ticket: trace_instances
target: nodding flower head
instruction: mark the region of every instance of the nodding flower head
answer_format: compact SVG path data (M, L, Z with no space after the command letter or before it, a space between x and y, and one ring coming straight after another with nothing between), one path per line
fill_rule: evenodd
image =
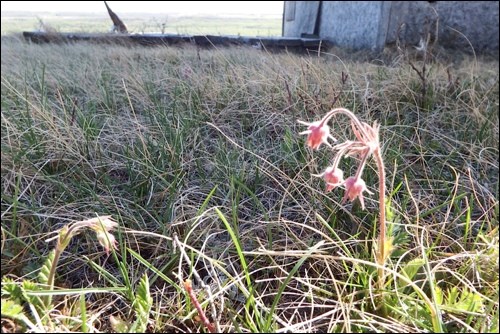
M110 216L102 216L87 220L90 228L96 232L97 239L108 255L111 248L117 249L115 236L109 232L118 226L118 223L113 220Z
M370 194L374 194L368 190L364 181L361 177L356 178L351 176L345 180L344 184L346 189L345 192L344 197L342 202L344 203L348 198L351 202L358 198L361 204L362 209L365 209L364 202L363 192L365 191Z
M370 154L380 147L379 138L380 125L376 122L371 126L364 122L360 123L361 129L357 129L354 123L351 121L351 126L354 133L360 144L364 145L368 149Z
M57 249L61 252L67 247L72 238L83 230L88 228L94 231L100 244L101 244L108 255L111 248L117 249L116 243L116 238L109 232L118 226L118 223L113 220L110 216L98 216L90 219L79 221L66 225L61 228L56 236L45 241L50 241L56 239L58 240Z
M318 175L314 175L314 176L323 177L327 185L326 189L326 193L332 190L336 187L341 185L344 182L343 177L343 171L340 169L334 166L329 166L323 173Z
M326 123L321 120L316 122L310 123L299 121L298 122L309 127L307 130L298 134L306 134L308 135L306 143L310 147L315 150L320 148L321 144L325 144L331 147L330 143L328 143L328 138L332 138L335 142L336 139L332 137L330 133L330 129Z
M117 249L116 240L113 234L110 233L106 231L96 231L97 240L103 247L108 256L111 248L116 249Z
M87 227L91 229L96 233L97 239L108 255L111 248L116 249L116 240L113 234L109 233L118 226L118 223L113 220L110 216L99 216L94 218L89 219L75 223L79 228Z
M87 223L90 228L97 232L104 230L104 231L108 232L117 227L118 223L114 221L111 217L112 216L98 216L100 217L92 218L81 222L83 223Z

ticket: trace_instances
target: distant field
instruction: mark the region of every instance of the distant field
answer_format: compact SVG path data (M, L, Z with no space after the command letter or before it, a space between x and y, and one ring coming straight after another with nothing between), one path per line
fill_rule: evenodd
M181 16L162 14L130 14L120 16L131 33L159 33L198 34L221 34L259 36L281 36L281 17L271 16L226 17L212 16ZM111 19L106 15L100 14L50 13L24 13L2 12L1 27L2 35L40 29L40 21L60 32L109 32L111 25Z

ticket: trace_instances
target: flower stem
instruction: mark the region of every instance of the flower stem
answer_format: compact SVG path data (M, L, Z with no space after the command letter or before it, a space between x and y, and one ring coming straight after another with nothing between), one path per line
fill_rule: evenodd
M343 108L335 108L330 111L323 117L321 125L328 123L329 120L336 114L340 113L344 114L350 118L354 123L361 133L365 134L366 136L366 131L365 129L359 120L354 114L354 113L347 109Z
M54 256L50 269L47 282L49 292L50 290L51 292L54 288L55 282L55 276L57 265L61 255L64 250L65 249L60 247L56 247L54 251ZM53 295L49 294L45 297L44 302L46 309L50 309L52 302L52 296Z
M385 203L385 170L384 165L379 146L374 152L374 156L377 164L377 168L379 173L379 230L378 251L377 260L378 264L382 266L385 264L386 256L386 226ZM384 275L384 271L382 267L379 267L378 272L378 277L379 289L383 290L385 282Z

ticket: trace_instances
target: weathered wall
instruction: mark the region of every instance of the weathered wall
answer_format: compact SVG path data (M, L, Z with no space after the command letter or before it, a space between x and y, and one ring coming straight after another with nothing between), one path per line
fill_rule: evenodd
M397 40L404 45L413 45L417 44L422 36L426 35L425 31L431 31L435 26L431 27L431 23L436 21L437 13L434 9L435 7L435 3L429 3L429 1L393 1L391 5L390 17L388 23L388 29L386 43L393 43Z
M459 48L470 48L471 44L476 51L491 50L499 50L499 1L470 1L466 2L452 1L413 1L407 2L393 1L392 4L387 37L387 43L395 42L398 35L401 43L412 45L419 42L420 38L426 38L427 34L431 33L431 40L437 40L440 45Z
M284 23L283 36L288 37L303 37L303 35L314 35L317 15L319 8L320 1L285 1L284 16Z
M322 6L320 30L320 37L327 39L340 46L358 49L365 49L378 50L382 49L385 43L387 28L387 22L389 18L391 1L357 1L353 2L345 1L323 1Z
M358 49L381 49L386 43L392 43L397 40L404 45L417 45L421 38L426 39L427 34L431 34L431 41L437 41L440 45L470 50L471 44L475 51L499 50L499 2L495 1L359 1L355 2L345 1L285 1L284 23L283 35L287 37L300 37L305 33L316 32L320 37L331 41L336 45ZM315 24L318 16L320 20L319 25ZM321 13L317 15L318 7ZM314 26L320 27L315 31ZM293 6L293 16L291 10Z

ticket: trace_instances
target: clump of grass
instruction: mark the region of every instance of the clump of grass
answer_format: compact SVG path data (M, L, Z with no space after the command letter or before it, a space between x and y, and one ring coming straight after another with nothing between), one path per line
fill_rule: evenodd
M320 55L273 54L248 48L207 49L162 47L145 49L85 44L63 45L31 45L20 41L2 39L2 152L2 325L5 332L34 329L76 331L199 331L206 328L182 283L190 278L192 290L208 320L221 331L339 331L455 331L470 332L498 330L498 60L460 55L434 58L426 66L426 104L421 106L420 76L408 65L421 66L419 59L387 52L381 61L352 60L333 49ZM378 200L366 195L363 210L355 203L343 203L338 193L324 193L315 175L331 162L329 154L312 154L295 134L301 131L295 119L310 121L320 118L326 110L343 106L368 123L379 121L387 184L385 207L388 235L392 236L394 249L386 261L384 290L375 287L378 266L372 255L372 242L376 237ZM121 224L115 254L107 258L93 236L85 234L71 240L60 257L54 283L52 308L43 316L28 298L20 310L15 295L36 279L51 249L44 239L67 223L93 217L95 212L113 216ZM379 183L373 164L368 161L363 174L368 190L374 192ZM348 138L350 130L340 121L332 120L338 138ZM338 166L351 175L357 166L353 159L341 159ZM383 293L387 311L380 314L376 303Z

